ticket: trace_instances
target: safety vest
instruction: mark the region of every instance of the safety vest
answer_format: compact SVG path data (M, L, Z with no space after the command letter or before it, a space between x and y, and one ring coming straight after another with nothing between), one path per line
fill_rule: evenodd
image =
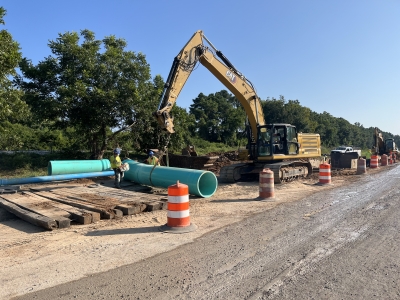
M149 157L147 160L148 164L153 165L159 165L158 160L158 158L154 156L153 157Z
M121 165L121 160L119 156L111 156L109 160L110 160L111 166L112 169L119 168Z

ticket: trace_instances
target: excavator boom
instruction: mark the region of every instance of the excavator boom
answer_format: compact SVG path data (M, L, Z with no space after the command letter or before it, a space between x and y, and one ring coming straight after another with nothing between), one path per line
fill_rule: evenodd
M160 103L157 111L153 113L157 120L161 128L170 133L174 132L173 120L170 114L170 112L187 80L197 63L201 63L222 83L234 94L244 108L249 120L254 140L257 140L257 127L265 124L261 103L252 84L237 70L221 52L217 50L205 36L202 31L197 31L191 38L175 58L164 88Z

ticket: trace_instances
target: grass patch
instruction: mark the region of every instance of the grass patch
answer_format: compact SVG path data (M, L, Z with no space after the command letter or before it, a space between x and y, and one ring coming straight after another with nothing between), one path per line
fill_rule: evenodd
M80 153L73 153L71 154L63 152L51 153L43 155L32 153L18 152L10 154L0 154L0 178L23 178L28 177L47 176L47 165L50 160L64 160L83 159L87 159L84 154Z
M214 143L200 139L196 138L194 138L192 142L198 155L205 155L209 153L216 152L228 152L238 150L238 147L232 146L227 145L222 143ZM181 153L177 153L175 154L179 154Z
M46 176L48 175L47 171L47 167L45 168L41 168L34 170L29 169L25 169L7 170L3 171L3 169L0 173L0 177L4 179L15 178L26 178L31 177Z

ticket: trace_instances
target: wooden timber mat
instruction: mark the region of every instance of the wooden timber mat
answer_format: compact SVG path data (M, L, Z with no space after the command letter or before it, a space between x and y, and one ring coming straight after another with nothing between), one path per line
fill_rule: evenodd
M161 195L149 194L151 188L128 184L121 189L117 189L97 184L88 186L74 185L56 185L30 187L29 191L20 191L16 193L8 194L0 194L0 206L20 218L35 225L50 230L66 228L74 225L95 223L101 219L112 219L121 218L125 215L129 215L163 209L166 209L167 203L167 199L166 195ZM149 193L139 192L141 191L146 191Z

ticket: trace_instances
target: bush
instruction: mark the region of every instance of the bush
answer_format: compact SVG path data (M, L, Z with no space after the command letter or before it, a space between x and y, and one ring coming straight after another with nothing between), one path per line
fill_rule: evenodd
M198 155L204 155L208 153L215 152L225 152L237 150L237 147L228 146L228 145L221 143L215 143L204 140L200 138L193 138L192 140L193 146L195 146L196 151Z
M47 170L48 162L52 160L83 160L88 158L89 153L81 152L57 152L45 154L43 155L35 153L23 152L14 152L10 154L4 153L0 153L0 164L1 168L0 171L2 176L11 177L21 177L21 174L23 177L38 176L43 176L47 175Z

